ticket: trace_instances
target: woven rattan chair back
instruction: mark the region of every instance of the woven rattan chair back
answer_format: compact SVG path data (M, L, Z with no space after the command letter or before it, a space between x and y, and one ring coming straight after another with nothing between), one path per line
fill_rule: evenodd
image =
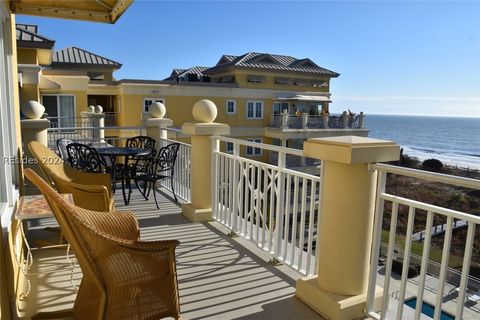
M54 152L39 142L33 141L28 144L29 150L37 160L40 167L50 183L59 193L71 193L76 204L82 208L99 211L114 211L114 199L111 188L111 178L109 174L84 172L73 168L64 163Z
M82 209L67 202L49 185L44 181L31 169L25 169L25 176L39 188L49 203L67 240L73 249L83 273L82 281L74 305L73 314L76 319L157 319L165 317L172 317L179 319L179 301L175 259L175 248L179 242L174 240L143 242L139 240L139 227L134 214L130 212L99 212Z

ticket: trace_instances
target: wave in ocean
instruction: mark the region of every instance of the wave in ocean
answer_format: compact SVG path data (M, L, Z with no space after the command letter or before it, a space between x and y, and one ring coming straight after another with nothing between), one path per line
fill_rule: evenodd
M461 154L443 153L436 150L429 150L407 146L402 146L404 154L409 155L407 156L415 157L422 161L427 159L434 158L439 160L448 165L455 166L462 168L468 168L473 169L480 170L480 155L472 154L469 155L465 154Z
M404 150L404 154L424 160L430 158L435 158L449 165L467 168L480 169L480 118L460 118L413 116L383 115L367 115L366 120L366 125L370 130L369 137L392 140L398 143Z

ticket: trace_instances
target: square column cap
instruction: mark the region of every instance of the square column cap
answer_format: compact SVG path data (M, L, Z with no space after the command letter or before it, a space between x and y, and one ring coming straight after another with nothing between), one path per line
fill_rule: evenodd
M220 123L186 123L182 125L182 133L192 135L202 136L209 135L230 135L230 128L228 125Z
M317 138L308 139L304 146L304 156L324 160L332 161L347 164L372 163L394 161L399 160L400 156L400 146L393 141L384 140L355 136L337 136L339 137Z
M173 120L166 118L148 118L143 120L143 124L147 127L162 128L172 127L173 125Z

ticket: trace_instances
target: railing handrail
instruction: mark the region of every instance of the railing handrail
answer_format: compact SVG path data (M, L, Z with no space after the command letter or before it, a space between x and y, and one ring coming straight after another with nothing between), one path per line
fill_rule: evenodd
M303 150L289 148L285 147L277 146L273 146L269 144L258 143L245 140L238 139L221 136L212 136L211 139L214 140L219 140L219 141L235 143L246 146L250 146L256 148L260 148L266 150L277 152L299 156L303 156Z
M415 169L408 168L391 165L377 163L371 165L371 169L395 174L417 178L425 180L444 183L462 187L470 188L475 189L480 189L480 180L462 177L454 176L446 174L437 173Z
M68 131L79 130L99 130L97 129L105 130L109 130L113 129L120 130L135 130L144 129L144 127L138 126L114 126L110 127L100 127L102 128L96 127L66 127L52 128L48 128L48 131L65 131L70 130Z
M477 224L480 224L480 217L475 215L462 212L434 205L397 196L386 193L381 193L381 198L389 201L394 202L418 209L421 209L427 211L432 211L447 217L454 217L452 218L463 220Z
M191 144L185 143L177 140L166 138L161 138L161 140L172 141L170 142L179 143L181 145L188 146L186 147L191 147Z

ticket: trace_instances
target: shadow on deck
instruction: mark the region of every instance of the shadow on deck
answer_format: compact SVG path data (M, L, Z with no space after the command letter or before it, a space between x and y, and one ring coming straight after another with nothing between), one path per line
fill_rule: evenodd
M134 211L141 227L142 240L177 239L181 242L176 253L182 319L323 319L294 297L295 281L301 275L286 266L275 267L266 262L270 257L242 238L231 239L225 235L229 232L217 222L201 223L191 223L182 215L179 204L174 203L168 194L159 194L159 203L161 210L157 210L152 198L146 202L137 191L133 193L130 207L125 207L121 201L120 192L117 192L117 209ZM39 250L32 271L38 274L32 274L32 290L25 303L26 315L41 311L49 311L71 307L75 297L75 292L70 283L71 269L64 258L64 251L54 250ZM81 272L77 266L73 277L78 284ZM46 219L43 226L54 223ZM32 231L41 226L32 226Z

